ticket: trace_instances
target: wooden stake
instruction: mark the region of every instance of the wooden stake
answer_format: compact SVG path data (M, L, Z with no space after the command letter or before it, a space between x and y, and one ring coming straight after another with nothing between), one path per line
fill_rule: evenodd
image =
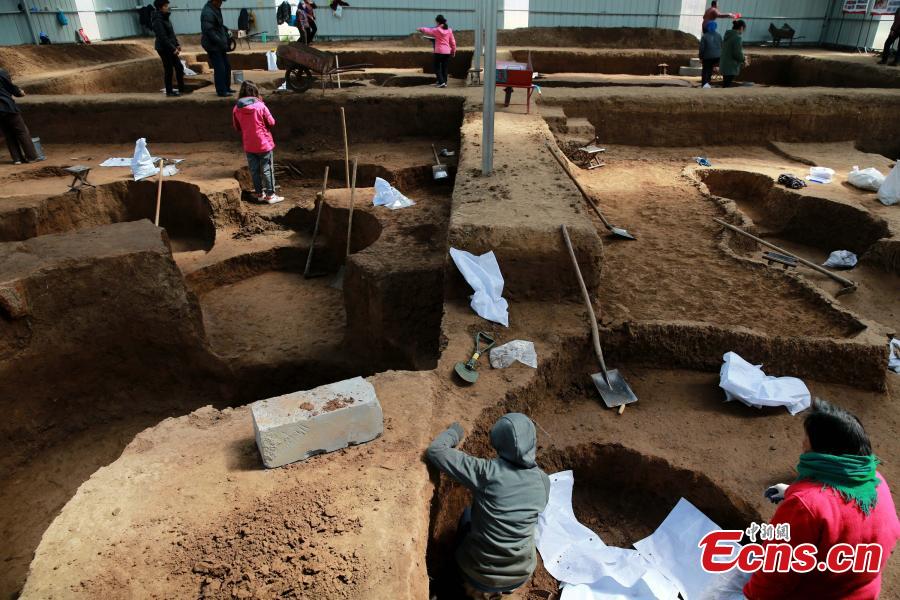
M345 115L345 111L344 106L340 108L345 154L345 172L346 186L348 189L351 187L349 161L349 149L348 138Z
M349 257L351 248L352 230L352 225L357 173L357 167L358 159L354 159L353 166L353 171L351 187L349 213L347 235L347 241L345 259L345 266L346 264L346 257Z
M163 173L164 159L161 158L159 161L159 165L158 186L156 203L155 218L154 222L157 227L159 226L159 222L161 206L161 196L163 180Z

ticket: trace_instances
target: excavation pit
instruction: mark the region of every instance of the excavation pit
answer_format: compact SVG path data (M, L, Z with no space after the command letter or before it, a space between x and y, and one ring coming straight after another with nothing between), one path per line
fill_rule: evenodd
M724 527L742 527L773 514L761 490L793 475L802 417L725 402L716 380L724 351L735 351L772 374L802 377L814 395L836 401L861 416L884 458L896 453L896 387L885 370L884 333L900 324L889 302L898 295L894 216L843 184L790 197L771 183L781 168L801 174L813 163L886 167L897 151L895 75L819 51L749 51L754 61L744 76L758 84L738 91L697 90L691 78L655 76L657 63L686 64L697 42L673 32L510 31L500 37L506 59L532 55L536 70L548 73L536 105L497 107L493 176L482 176L482 88L462 84L472 59L463 31L449 89L431 89L431 47L420 39L322 44L349 61L379 64L343 80L346 89L276 94L283 71L266 73L263 51L232 53L232 66L260 84L275 119L277 185L286 202L270 206L250 203L251 180L231 120L232 101L214 99L210 85L178 100L159 97L160 64L149 46L137 43L104 62L92 58L105 44L81 48L54 73L41 73L39 59L17 66L16 79L38 91L20 103L49 158L38 166L0 166L0 239L55 266L39 277L3 279L0 361L11 415L0 503L11 506L1 530L10 541L0 592L31 597L149 594L161 597L310 595L353 598L453 596L450 539L467 496L425 465L421 455L434 435L456 419L468 432L462 449L488 458L487 429L503 411L524 411L538 423L539 463L548 471L575 470L575 515L610 544L625 546L652 531L682 496ZM265 472L254 444L248 402L357 376L370 380L384 408L385 434L368 443ZM742 225L819 262L837 243L860 252L859 291L847 297L813 273L774 270L712 222L714 216ZM152 227L156 181L132 183L126 170L93 170L97 189L68 195L61 168L129 154L138 137L146 137L155 155L187 158L179 175L163 182L162 230ZM579 291L558 229L566 223L597 314L608 364L620 369L640 400L620 416L604 409L587 375L596 371ZM469 306L471 291L447 256L450 245L477 254L494 250L505 279L510 328L478 319ZM540 368L482 369L477 387L463 388L450 379L454 362L471 357L473 333L535 341ZM636 243L614 240L544 147L557 142L567 150L583 135L607 147L603 169L573 171L612 222L638 234ZM360 160L349 258L341 108L346 109L351 157ZM385 179L418 204L396 211L371 206L375 177ZM431 145L451 150L449 186L433 183ZM542 569L517 597L549 599L556 585ZM312 264L315 279L303 277L318 207L322 213ZM656 52L621 48L621 36L642 36ZM58 235L113 242L82 243L80 256ZM188 38L189 65L203 65L203 52ZM883 593L896 596L898 577L889 566ZM62 85L86 66L85 89ZM146 237L153 251L121 252ZM329 191L317 201L326 165L330 171ZM709 156L712 170L697 169L694 156ZM891 482L900 475L887 459L883 471Z

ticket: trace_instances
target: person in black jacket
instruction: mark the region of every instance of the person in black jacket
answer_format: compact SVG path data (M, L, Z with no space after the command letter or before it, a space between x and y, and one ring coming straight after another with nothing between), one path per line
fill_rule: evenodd
M34 145L29 131L13 98L25 96L25 92L12 83L11 77L7 71L0 69L0 130L5 138L14 164L18 165L24 162L33 162L43 160L38 154Z
M164 69L164 82L167 97L179 97L184 90L184 71L180 56L181 48L170 20L170 13L169 0L154 0L154 5L156 9L153 14L152 21L153 29L156 37L155 48L162 61ZM173 90L172 80L173 72L177 78L178 90Z
M208 54L210 63L214 70L214 79L217 95L221 97L228 97L236 92L230 88L231 70L227 55L229 40L228 30L224 25L221 9L223 0L209 0L204 6L201 12L201 45Z

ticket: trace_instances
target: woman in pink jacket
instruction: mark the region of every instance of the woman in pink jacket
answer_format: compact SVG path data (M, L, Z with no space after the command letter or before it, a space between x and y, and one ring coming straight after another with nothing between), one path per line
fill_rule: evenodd
M443 15L438 15L435 19L437 26L433 27L422 27L417 30L434 39L434 66L437 79L436 87L446 88L448 79L448 64L451 56L455 56L456 48L456 42L452 30L448 27L446 19Z
M242 134L243 147L247 157L250 172L258 201L267 204L273 204L283 201L284 197L276 196L273 165L273 152L275 145L270 129L275 126L275 121L259 94L258 88L252 81L244 81L240 89L238 102L233 110L233 127Z

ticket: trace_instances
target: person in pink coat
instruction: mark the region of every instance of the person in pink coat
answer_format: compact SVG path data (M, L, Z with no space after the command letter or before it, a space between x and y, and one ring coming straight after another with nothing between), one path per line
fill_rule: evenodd
M275 120L260 96L258 88L252 81L244 81L240 89L238 101L233 110L233 126L242 136L243 147L246 154L257 200L262 203L273 204L283 201L284 197L276 196L273 163L273 151L275 146L271 131L275 124Z
M448 79L448 65L450 57L455 56L457 46L454 34L447 24L447 21L444 16L439 14L435 19L437 25L434 27L422 27L417 30L434 39L434 66L437 79L436 87L446 88Z

